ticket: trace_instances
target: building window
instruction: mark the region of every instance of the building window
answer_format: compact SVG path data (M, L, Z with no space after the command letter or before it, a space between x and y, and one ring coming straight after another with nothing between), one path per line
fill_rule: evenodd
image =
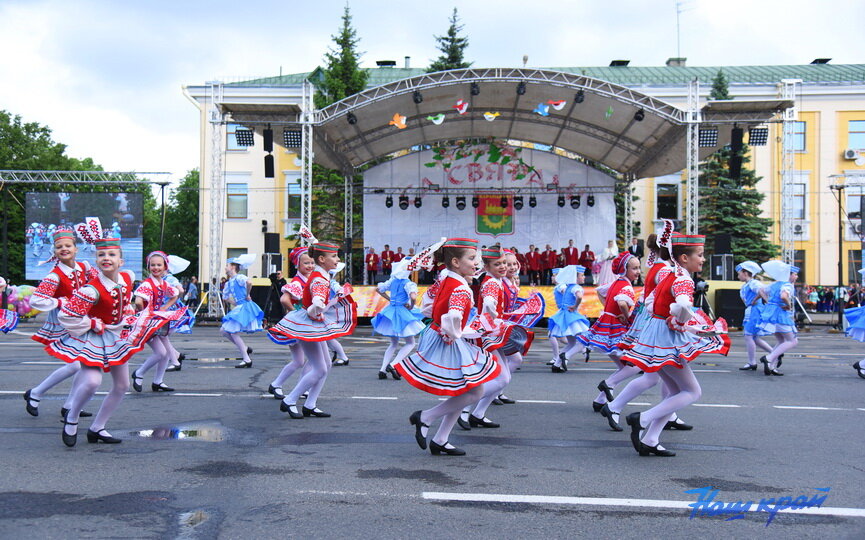
M227 190L226 213L227 218L248 218L248 184L244 183L226 183Z
M862 268L862 249L852 249L848 251L848 268L847 273L848 279L848 283L857 283L861 281L861 276L858 271Z
M865 150L865 120L852 120L848 122L848 147L857 150Z
M792 209L794 219L800 219L804 220L806 218L807 194L807 184L803 183L797 183L792 185L792 202L793 200Z
M846 210L850 219L861 219L861 205L865 196L865 186L859 185L848 185L846 189Z
M293 181L289 180L287 183L287 218L292 220L301 218L301 188L299 180Z
M802 284L807 283L806 270L806 263L805 250L794 250L794 256L793 265L800 268L798 275L798 279L797 283Z
M679 184L656 184L656 219L671 219L676 220L680 219L679 214Z
M791 149L796 152L806 152L806 122L802 121L793 122Z
M226 124L226 150L231 151L246 151L251 144L246 144L242 145L238 143L237 131L241 131L241 140L246 139L246 143L252 143L251 139L253 132L247 128L238 124Z
M227 248L227 259L231 259L238 256L248 253L248 250L245 248ZM238 273L248 275L247 269L240 269Z

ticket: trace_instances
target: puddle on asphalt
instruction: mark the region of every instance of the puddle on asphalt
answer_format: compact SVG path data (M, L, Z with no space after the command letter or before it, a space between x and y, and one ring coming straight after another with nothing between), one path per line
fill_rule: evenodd
M203 357L201 358L188 358L183 361L187 362L191 361L205 363L215 363L231 361L235 361L238 359L234 357Z
M168 426L162 426L151 429L146 429L129 432L133 437L144 438L155 440L188 440L210 442L221 442L225 440L227 435L227 429L220 425L212 424L186 424L188 425Z

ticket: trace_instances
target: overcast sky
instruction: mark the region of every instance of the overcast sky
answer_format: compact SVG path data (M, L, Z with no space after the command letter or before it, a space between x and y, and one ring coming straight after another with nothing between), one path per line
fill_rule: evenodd
M181 86L209 81L310 71L319 65L341 23L344 1L238 1L0 0L0 108L52 128L55 140L67 144L69 156L92 158L109 170L168 171L179 177L199 165L198 110L181 94ZM437 55L433 34L444 34L455 4L470 42L466 57L477 67L519 66L527 54L529 67L584 66L608 65L611 59L630 59L632 66L659 66L676 53L676 0L520 0L437 2L350 0L353 23L359 35L363 66L374 66L376 60L391 59L401 64L410 55L413 67L426 67ZM860 0L690 0L681 4L681 53L691 65L807 64L816 57L830 57L835 64L865 63L865 3Z

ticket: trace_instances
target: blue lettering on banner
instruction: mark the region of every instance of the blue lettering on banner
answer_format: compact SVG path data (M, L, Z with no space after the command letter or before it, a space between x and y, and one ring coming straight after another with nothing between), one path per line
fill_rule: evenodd
M720 491L711 486L687 490L684 493L697 495L697 500L687 505L692 509L688 519L693 519L698 516L727 516L725 521L744 519L746 512L766 512L769 516L766 523L767 527L775 518L778 512L785 510L798 510L806 508L821 507L827 498L831 488L815 488L819 493L812 496L802 495L795 497L789 496L761 498L758 503L751 501L743 501L725 502L715 499Z

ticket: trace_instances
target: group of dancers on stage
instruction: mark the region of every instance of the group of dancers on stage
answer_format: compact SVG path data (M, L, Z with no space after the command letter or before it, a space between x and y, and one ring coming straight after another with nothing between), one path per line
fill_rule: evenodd
M519 297L519 264L514 254L496 245L478 250L478 241L465 238L443 239L396 264L389 279L376 289L390 304L372 320L374 331L389 338L378 378L404 379L419 390L447 398L430 408L410 414L417 444L435 455L465 455L448 440L457 423L464 429L500 427L485 415L491 403L515 403L503 393L535 338L531 329L544 314L545 304L539 293ZM145 259L149 276L133 291L134 273L122 269L122 249L94 217L72 230L59 229L53 234L54 266L35 291L31 305L49 314L45 324L33 337L49 354L67 363L23 395L27 412L38 417L40 399L57 383L74 376L72 389L60 412L63 419L62 440L68 447L76 444L79 418L93 415L83 410L99 386L103 372L112 374L113 384L87 431L88 443L120 443L105 427L131 385L140 393L145 374L153 368L152 392L172 392L162 379L170 364L181 367L178 351L170 344L170 334L191 325L190 315L179 300L183 291L173 274L184 270L181 259L156 250ZM704 353L727 354L730 344L723 319L714 322L693 305L694 283L690 274L702 270L704 236L676 234L668 220L662 230L647 239L650 254L642 297L638 301L632 285L640 275L640 261L627 251L618 255L611 266L618 278L596 291L605 308L593 326L577 310L582 297L582 266L570 265L557 272L554 296L559 311L549 319L550 338L554 348L553 372L565 372L569 358L588 347L608 354L617 370L599 383L592 405L614 431L623 431L619 418L628 402L660 382L662 399L656 406L626 416L634 449L641 455L675 456L658 442L663 429L691 430L676 413L699 398L702 390L688 363ZM352 334L358 320L351 287L334 279L343 268L336 244L319 241L303 226L300 234L308 246L296 248L290 256L299 273L280 291L287 314L266 332L273 342L290 347L292 359L269 385L268 392L280 401L280 410L295 419L331 416L316 405L332 364L329 350L345 358L337 339ZM761 266L749 261L738 266L746 306L745 332L750 361L743 369L756 369L755 352L758 345L769 352L762 359L766 373L777 375L783 353L797 344L791 313L796 268L774 260ZM239 334L262 331L263 311L249 298L250 282L239 272L252 262L254 254L229 259L223 298L235 305L223 318L222 334L236 346L242 358L237 368L251 367L251 352ZM408 277L420 268L432 269L438 264L445 266L415 308L419 288ZM848 310L852 338L865 342L865 307ZM96 248L96 269L76 260L76 235ZM153 352L131 375L126 363L147 344ZM10 331L18 321L14 312L0 309L0 330ZM761 271L776 281L765 289L753 277ZM289 393L282 392L284 384L296 370L301 374ZM774 332L779 343L773 350L759 336ZM612 390L631 377L631 381L615 395ZM428 432L435 421L441 422L432 437ZM559 353L559 338L568 342ZM854 366L864 379L859 362Z

